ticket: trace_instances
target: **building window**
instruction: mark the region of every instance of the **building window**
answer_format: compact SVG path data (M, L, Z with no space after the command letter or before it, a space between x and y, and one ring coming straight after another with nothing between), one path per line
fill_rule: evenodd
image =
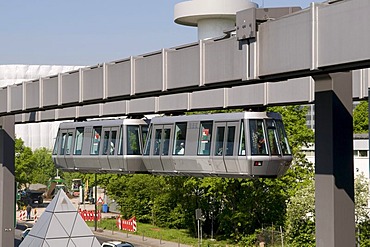
M368 155L367 154L367 150L359 150L359 157L367 157Z
M367 150L354 150L353 153L354 157L368 157L368 153Z

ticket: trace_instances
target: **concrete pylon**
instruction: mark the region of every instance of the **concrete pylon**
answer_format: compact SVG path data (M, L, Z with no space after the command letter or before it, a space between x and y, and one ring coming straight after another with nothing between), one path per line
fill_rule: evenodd
M0 246L9 246L9 247L14 245L15 227L14 229L15 217L15 154L15 137L14 130L15 116L5 116L0 118L0 203Z
M315 81L315 188L316 240L316 247L342 247L355 246L354 182L353 151L352 84L352 72L344 72L338 73L325 74L313 77Z

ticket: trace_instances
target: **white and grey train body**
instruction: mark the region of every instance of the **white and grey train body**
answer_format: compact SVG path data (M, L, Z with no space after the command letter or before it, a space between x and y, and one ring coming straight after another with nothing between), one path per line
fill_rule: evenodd
M66 122L60 124L52 156L56 167L66 171L97 172L117 173L121 172L126 173L148 172L141 159L143 143L146 138L148 127L146 121L139 119L118 119L116 120L101 120L81 122Z
M153 118L150 124L149 133L143 157L145 165L150 173L157 174L178 174L198 176L245 177L278 177L285 174L291 163L292 157L282 121L280 115L276 113L256 112L241 112L239 113L230 113L165 117Z
M291 163L292 157L283 124L280 115L276 113L256 112L242 112L238 113L228 113L197 115L156 117L152 119L148 131L145 121L129 119L65 123L61 123L53 154L54 161L57 166L65 170L75 170L96 172L131 173L146 173L170 175L214 176L242 178L261 177L279 177L285 174ZM102 136L100 139L96 137L98 130Z

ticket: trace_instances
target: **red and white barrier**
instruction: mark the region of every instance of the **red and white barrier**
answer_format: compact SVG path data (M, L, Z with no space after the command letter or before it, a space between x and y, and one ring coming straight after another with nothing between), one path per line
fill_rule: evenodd
M122 230L122 227L121 220L120 216L119 216L116 221L116 226L120 229L118 230Z
M23 221L27 220L26 219L26 211L25 210L21 210L19 215L19 219Z
M128 220L121 219L121 217L118 217L116 221L116 223L117 227L121 230L125 230L133 232L136 232L137 230L136 218L135 216Z
M19 211L19 220L24 221L28 220L27 219L27 214L26 210L23 210ZM37 213L32 216L31 214L31 219L32 219L36 222L38 219L38 215Z
M79 213L80 215L84 221L94 221L95 215L95 210L81 210L80 208ZM97 211L97 216L96 214L97 220L98 221L102 220L101 219L101 212L99 211Z

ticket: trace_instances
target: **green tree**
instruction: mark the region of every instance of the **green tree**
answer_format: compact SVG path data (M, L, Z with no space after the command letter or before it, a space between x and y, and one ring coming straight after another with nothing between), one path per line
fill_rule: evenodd
M369 193L369 181L362 172L361 174L357 175L355 179L355 216L358 240L360 241L360 246L366 246L366 247L370 246L370 217L368 209Z
M368 180L362 172L361 174L357 175L355 179L355 206L356 224L360 224L359 223L364 221L369 220L368 203L370 198L369 197L369 184Z
M357 236L361 247L369 247L370 245L370 220L368 219L364 221L359 223L357 226Z
M301 189L296 191L296 194L290 198L287 207L286 234L288 242L293 246L315 246L315 193L314 182L311 178L306 184L302 185Z
M314 180L312 179L302 185L301 189L296 191L296 195L292 196L287 206L286 235L290 245L293 246L315 246L315 195ZM355 177L355 212L356 226L360 233L359 235L361 246L370 246L370 224L370 220L367 205L368 207L369 193L369 183L367 178L362 174Z
M82 179L82 182L85 183L86 183L86 179L84 178L88 175L87 174L83 174L79 172L62 172L60 171L58 172L60 177L63 178L68 189L71 188L73 178L74 179ZM55 173L50 177L55 177L56 175L56 170Z
M139 221L146 223L152 222L152 210L153 203L159 196L164 194L163 191L167 188L163 182L163 177L150 175L140 174L136 175L115 175L114 179L111 179L110 183L106 187L108 191L112 198L116 200L120 207L121 213L125 218L136 216Z
M15 178L16 182L18 182L20 186L26 186L32 182L32 175L33 171L35 168L35 162L31 148L25 146L23 140L19 138L15 138Z
M359 105L357 105L353 112L353 125L354 133L368 133L368 122L369 124L368 117L368 102L366 101L361 101Z
M38 148L40 149L36 149L33 153L33 161L36 163L32 172L32 177L31 182L34 183L39 183L47 185L48 180L56 175L56 169L52 159L51 152L52 151L46 148Z

